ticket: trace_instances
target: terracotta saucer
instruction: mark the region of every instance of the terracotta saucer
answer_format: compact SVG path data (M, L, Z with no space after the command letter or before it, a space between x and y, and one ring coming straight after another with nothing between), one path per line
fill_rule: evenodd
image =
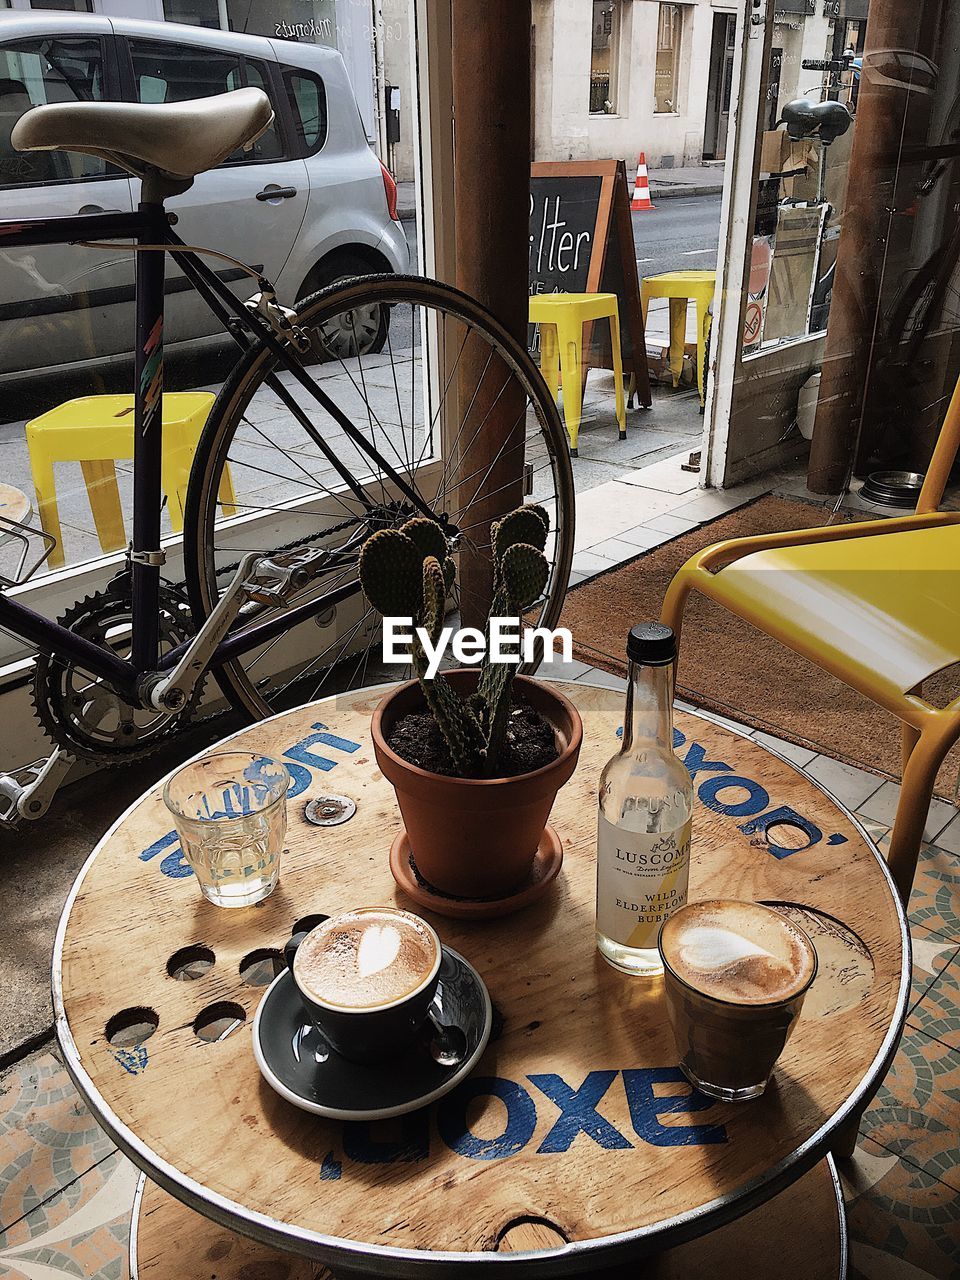
M420 876L411 852L406 831L402 830L391 846L389 860L391 873L401 889L420 906L447 917L462 919L480 919L504 916L522 909L540 898L559 874L563 860L562 842L552 827L547 825L537 851L528 881L510 896L494 899L470 899L451 896L435 888Z

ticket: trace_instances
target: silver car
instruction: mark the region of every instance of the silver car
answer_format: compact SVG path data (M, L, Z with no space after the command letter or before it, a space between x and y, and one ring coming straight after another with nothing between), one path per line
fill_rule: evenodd
M182 25L61 12L0 12L0 219L133 209L140 185L105 159L65 152L20 153L11 147L10 133L18 117L33 105L71 100L182 101L252 85L270 96L276 120L249 152L239 152L213 171L200 174L187 192L167 203L187 244L212 248L262 270L288 304L343 276L372 272L400 272L409 268L408 247L396 210L396 184L369 147L343 61L334 49ZM132 348L134 305L132 254L118 249L58 245L0 253L0 388L30 376L127 359ZM166 340L170 351L223 340L219 325L168 258ZM211 260L219 274L243 297L255 291L255 283L228 260ZM383 341L386 315L369 318L364 344L375 350Z

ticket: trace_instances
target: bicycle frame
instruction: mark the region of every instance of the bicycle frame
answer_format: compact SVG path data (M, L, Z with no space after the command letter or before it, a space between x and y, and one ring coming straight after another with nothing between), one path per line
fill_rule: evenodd
M159 657L158 602L163 554L160 548L164 282L165 252L145 250L136 253L135 419L132 539L129 554L132 596L131 659L124 659L0 592L0 625L46 652L60 654L107 681L124 697L136 705L144 676L173 668L187 647L187 642ZM435 518L431 510L302 367L266 321L242 304L198 255L187 248L171 228L172 217L161 204L140 204L136 212L0 222L0 250L40 245L127 239L141 246L162 246L173 255L190 284L242 348L260 340L420 513ZM301 622L358 593L360 584L352 582L226 637L218 645L211 660L212 667L246 653ZM272 375L266 382L285 403L367 511L375 506L285 386Z

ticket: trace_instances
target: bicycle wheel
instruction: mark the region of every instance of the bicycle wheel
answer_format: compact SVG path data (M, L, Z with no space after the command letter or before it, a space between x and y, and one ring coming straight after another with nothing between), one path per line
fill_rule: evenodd
M219 393L198 446L187 496L184 541L186 581L197 626L210 615L243 553L306 547L329 551L330 568L281 607L268 604L247 604L234 631L273 622L276 635L214 671L232 704L256 718L351 687L397 678L401 670L380 664L380 619L361 596L355 570L361 544L375 529L398 526L415 514L427 514L441 522L458 569L453 605L464 623L474 626L484 612L490 584L490 521L524 502L541 503L550 515L548 586L526 617L540 627L556 626L572 560L574 507L572 478L565 432L550 394L527 352L477 303L449 287L417 277L382 276L340 283L300 302L297 322L310 339L310 350L297 358L303 373L335 402L337 413L326 410L260 343L247 351ZM378 307L390 313L382 351L366 351L360 336L353 350L332 350L327 335L351 333L356 315L366 314Z

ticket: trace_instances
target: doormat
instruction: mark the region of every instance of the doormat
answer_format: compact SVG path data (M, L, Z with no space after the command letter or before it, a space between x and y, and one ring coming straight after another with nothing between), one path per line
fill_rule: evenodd
M698 592L691 593L686 608L678 674L678 694L695 705L895 781L900 779L900 721L843 683ZM720 540L823 525L830 515L821 505L766 495L583 583L568 592L560 622L572 630L575 657L619 676L626 675L625 640L631 625L658 618L662 601L673 576L691 555ZM956 667L926 682L924 695L939 706L960 693L960 671ZM938 779L937 794L951 800L960 770L960 745L948 754ZM839 522L871 518L865 515L842 513Z

